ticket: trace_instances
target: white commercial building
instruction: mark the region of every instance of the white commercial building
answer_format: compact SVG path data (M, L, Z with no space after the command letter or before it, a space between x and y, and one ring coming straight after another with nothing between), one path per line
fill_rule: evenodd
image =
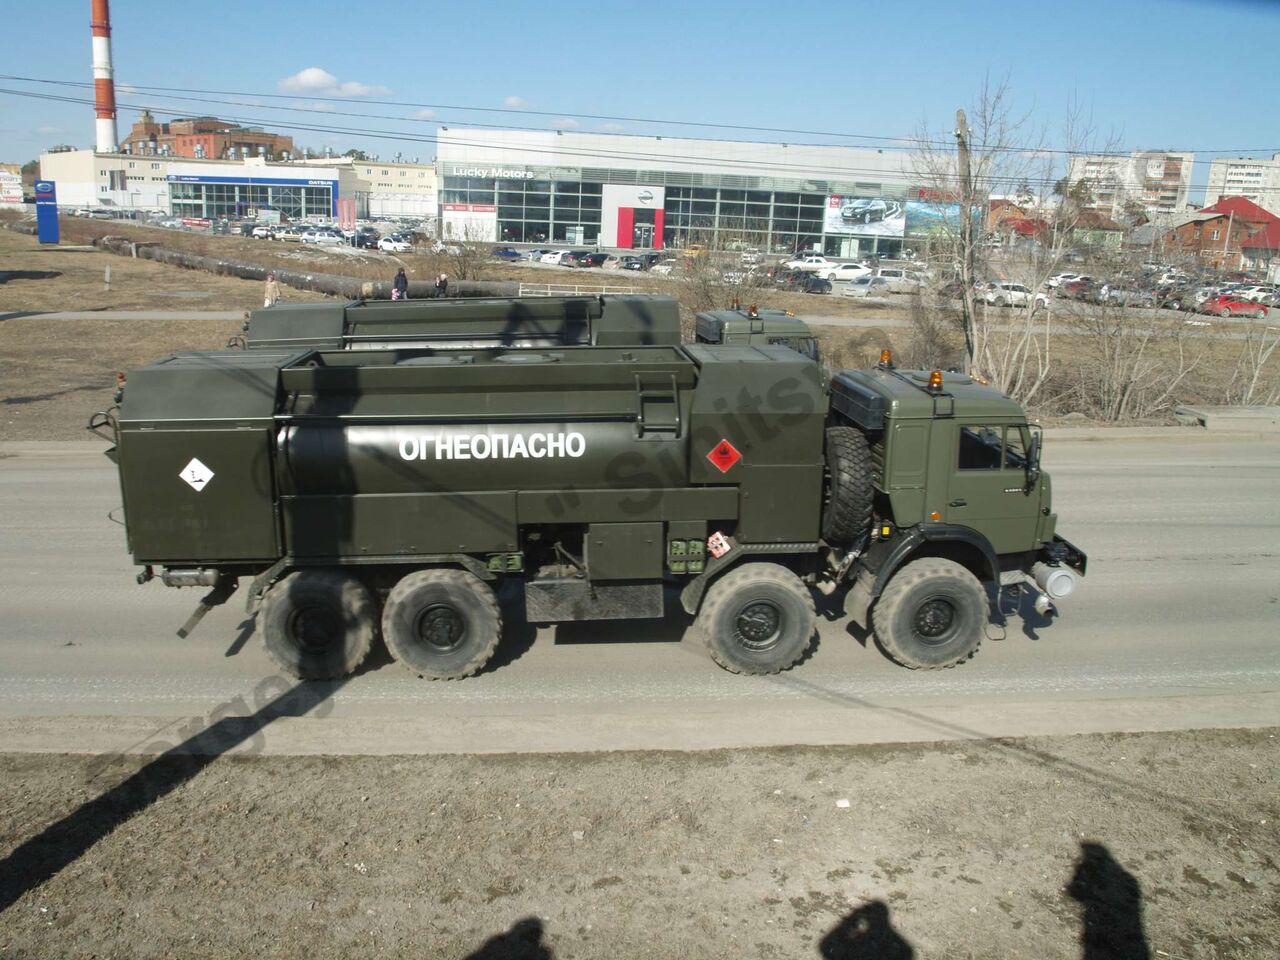
M1141 212L1146 215L1182 212L1188 203L1194 153L1179 152L1139 151L1126 155L1084 155L1071 157L1068 167L1068 179L1073 185L1083 181L1090 189L1093 199L1088 205L1113 219L1121 219L1132 213Z
M708 140L557 131L506 131L441 128L437 137L442 233L447 237L485 241L544 242L622 248L675 248L699 243L718 248L752 247L778 253L815 248L834 256L894 255L907 237L925 234L937 226L936 210L925 212L921 189L911 171L911 157L903 151L836 146Z
M1248 199L1274 214L1280 215L1280 153L1276 153L1270 160L1249 158L1218 158L1210 163L1205 200L1206 205L1213 205L1224 197L1239 196Z

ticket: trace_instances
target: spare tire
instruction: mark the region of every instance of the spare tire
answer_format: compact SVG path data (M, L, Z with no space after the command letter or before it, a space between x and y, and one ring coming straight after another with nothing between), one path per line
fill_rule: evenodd
M822 536L828 543L838 546L851 546L864 535L869 527L874 495L871 455L865 436L853 427L837 426L826 429L827 490L822 519Z

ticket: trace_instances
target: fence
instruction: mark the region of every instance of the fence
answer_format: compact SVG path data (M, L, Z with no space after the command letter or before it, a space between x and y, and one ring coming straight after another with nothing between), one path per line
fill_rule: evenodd
M633 286L615 285L580 285L520 283L519 288L519 296L524 297L582 295L621 294L631 294L637 291Z

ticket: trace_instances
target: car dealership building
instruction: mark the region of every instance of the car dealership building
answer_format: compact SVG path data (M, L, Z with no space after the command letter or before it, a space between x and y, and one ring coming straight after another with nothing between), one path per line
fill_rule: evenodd
M830 256L851 257L897 254L907 233L908 199L920 193L913 187L908 154L894 150L551 131L506 131L440 128L437 163L443 235L479 241L542 242L624 248L680 248L697 242L719 249L752 248L774 253L816 248Z

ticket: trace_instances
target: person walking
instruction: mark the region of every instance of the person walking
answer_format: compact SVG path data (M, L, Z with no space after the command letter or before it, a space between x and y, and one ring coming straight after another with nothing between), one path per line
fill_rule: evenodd
M281 298L280 286L278 282L275 278L274 272L267 272L264 297L264 308L270 307L276 304Z
M392 300L401 300L408 299L408 282L406 273L403 267L398 270L393 282L392 291Z
M447 296L448 282L447 274L441 273L438 278L435 287L437 298L443 298Z

